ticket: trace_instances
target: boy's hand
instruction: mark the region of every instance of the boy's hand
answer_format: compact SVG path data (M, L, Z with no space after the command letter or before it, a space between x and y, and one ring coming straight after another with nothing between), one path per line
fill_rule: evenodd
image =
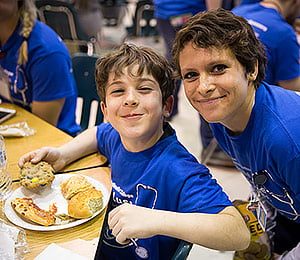
M37 163L42 160L47 162L52 165L53 169L57 171L61 169L65 166L65 162L61 159L62 157L60 152L58 148L48 147L43 147L43 148L27 153L20 157L18 164L20 168L24 168L23 167L26 161L27 162Z
M152 237L152 236L156 235L155 230L157 230L157 217L158 215L156 210L151 209L126 203L119 206L113 210L109 213L108 222L110 229L112 229L112 234L116 237L116 241L121 244L128 243L130 239L137 238L139 239Z

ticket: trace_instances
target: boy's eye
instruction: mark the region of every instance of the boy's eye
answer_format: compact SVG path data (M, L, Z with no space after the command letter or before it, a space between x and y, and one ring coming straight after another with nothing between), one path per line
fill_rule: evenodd
M143 91L147 91L152 90L152 88L148 86L141 86L139 89Z
M224 71L227 67L227 66L223 64L219 64L219 65L214 66L212 70L212 72L217 74L220 73L224 72Z
M121 93L125 90L121 89L115 89L111 91L111 94L116 94Z
M191 80L192 79L196 78L199 74L195 72L189 72L183 75L183 79Z

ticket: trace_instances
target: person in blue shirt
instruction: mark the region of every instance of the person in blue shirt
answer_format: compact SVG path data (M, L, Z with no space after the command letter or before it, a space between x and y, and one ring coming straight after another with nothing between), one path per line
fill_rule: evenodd
M109 212L108 225L104 224L100 252L97 259L141 259L135 245L143 249L143 256L148 259L171 259L178 246L180 239L218 250L234 250L248 247L249 241L249 233L242 218L204 165L199 164L194 156L189 153L177 139L175 131L164 119L172 112L174 81L172 77L173 69L164 57L149 48L123 44L120 49L100 59L96 66L96 83L101 101L101 107L107 122L86 130L68 143L58 148L47 147L26 154L19 159L19 166L23 167L25 161L37 162L46 159L57 171L67 164L83 156L97 151L106 156L111 166L112 197L115 208Z
M71 60L70 55L65 45L56 33L46 25L36 19L36 9L32 0L2 0L0 8L0 97L3 102L12 102L30 111L46 121L73 136L75 136L80 130L80 126L75 123L75 115L77 92L75 81L73 77Z
M237 168L242 172L253 188L253 195L249 206L257 209L260 224L266 229L272 242L274 257L281 255L285 252L291 250L286 256L281 256L281 259L293 259L287 257L300 248L300 177L299 173L300 163L300 133L299 129L300 99L299 93L264 83L266 59L264 47L256 37L254 31L246 19L223 9L208 11L197 15L188 20L176 36L173 52L175 64L179 75L183 80L186 96L192 105L210 124L217 141L233 160ZM274 225L272 230L266 226L265 213Z
M300 91L300 77L299 54L300 50L295 31L293 27L286 21L288 21L292 24L299 15L300 11L298 7L299 5L299 1L287 0L264 0L259 3L255 4L238 6L232 10L232 12L247 19L247 20L253 28L257 36L266 47L267 56L268 60L266 68L266 76L264 80L270 84L274 84L292 90Z

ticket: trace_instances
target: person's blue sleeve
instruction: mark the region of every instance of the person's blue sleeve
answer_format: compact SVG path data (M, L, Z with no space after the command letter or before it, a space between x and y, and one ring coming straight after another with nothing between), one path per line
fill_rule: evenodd
M70 61L66 56L60 53L53 53L53 54L40 58L34 62L31 66L31 70L33 101L40 101L42 102L55 100L72 96L76 94L74 77L73 76Z
M201 172L200 174L198 173L191 175L186 180L183 186L179 203L180 211L185 212L193 212L210 213L214 214L218 213L228 206L232 206L233 205L219 184L212 177L207 168L203 170L200 164L198 168Z

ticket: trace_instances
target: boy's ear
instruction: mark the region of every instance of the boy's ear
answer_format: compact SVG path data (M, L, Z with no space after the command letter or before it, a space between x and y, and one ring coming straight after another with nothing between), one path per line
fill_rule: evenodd
M168 117L170 116L173 109L174 103L174 96L172 95L167 98L163 107L163 116L167 118Z
M107 108L103 101L101 101L100 105L102 113L103 113L104 118L104 122L109 122L107 112Z

